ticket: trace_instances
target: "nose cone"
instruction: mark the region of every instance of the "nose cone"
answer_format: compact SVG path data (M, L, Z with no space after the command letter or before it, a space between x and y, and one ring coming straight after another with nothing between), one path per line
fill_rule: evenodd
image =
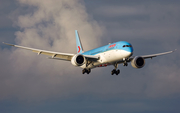
M133 54L133 47L128 48L131 50L129 50L130 52L130 56L134 55Z
M132 56L133 54L133 47L131 46L132 47L127 47L123 49L126 51L127 51L127 56Z
M129 48L129 52L133 53L133 47L129 47L128 50Z
M121 41L120 44L120 46L121 44L120 49L126 51L127 55L126 53L127 56L132 56L133 52L133 48L131 44L130 43L125 41Z

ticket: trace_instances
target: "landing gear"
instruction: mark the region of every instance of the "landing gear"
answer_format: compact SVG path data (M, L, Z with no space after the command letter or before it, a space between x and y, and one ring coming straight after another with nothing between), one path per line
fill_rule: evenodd
M85 73L89 74L91 71L91 69L83 69L82 72L82 74L86 74Z
M111 75L116 74L117 76L120 72L119 68L118 70L116 70L118 66L117 62L116 64L115 62L114 67L116 68L111 71Z
M128 63L126 62L124 62L123 66L128 66Z
M128 66L128 63L126 63L130 61L130 60L126 58L122 59L124 60L123 66Z
M117 76L120 72L119 68L118 70L114 69L111 71L111 75L116 74Z

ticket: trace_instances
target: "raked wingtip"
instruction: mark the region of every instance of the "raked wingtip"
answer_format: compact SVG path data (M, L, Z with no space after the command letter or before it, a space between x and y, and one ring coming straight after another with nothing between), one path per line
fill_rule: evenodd
M11 46L15 46L15 45L3 42L1 43Z

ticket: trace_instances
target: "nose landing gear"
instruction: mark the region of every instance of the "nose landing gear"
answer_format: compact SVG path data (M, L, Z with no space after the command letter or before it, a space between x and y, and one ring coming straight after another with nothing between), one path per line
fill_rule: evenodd
M124 61L123 66L128 66L128 64L129 63L125 62Z
M128 63L126 63L130 61L130 60L126 58L122 59L124 60L123 66L128 66Z

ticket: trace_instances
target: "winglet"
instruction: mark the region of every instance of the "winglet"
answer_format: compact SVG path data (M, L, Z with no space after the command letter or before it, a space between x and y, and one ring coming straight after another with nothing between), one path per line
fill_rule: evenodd
M15 45L3 42L1 43L11 46L15 46Z
M79 54L83 53L83 49L80 38L79 34L77 30L75 30L76 39L76 43L77 53Z

